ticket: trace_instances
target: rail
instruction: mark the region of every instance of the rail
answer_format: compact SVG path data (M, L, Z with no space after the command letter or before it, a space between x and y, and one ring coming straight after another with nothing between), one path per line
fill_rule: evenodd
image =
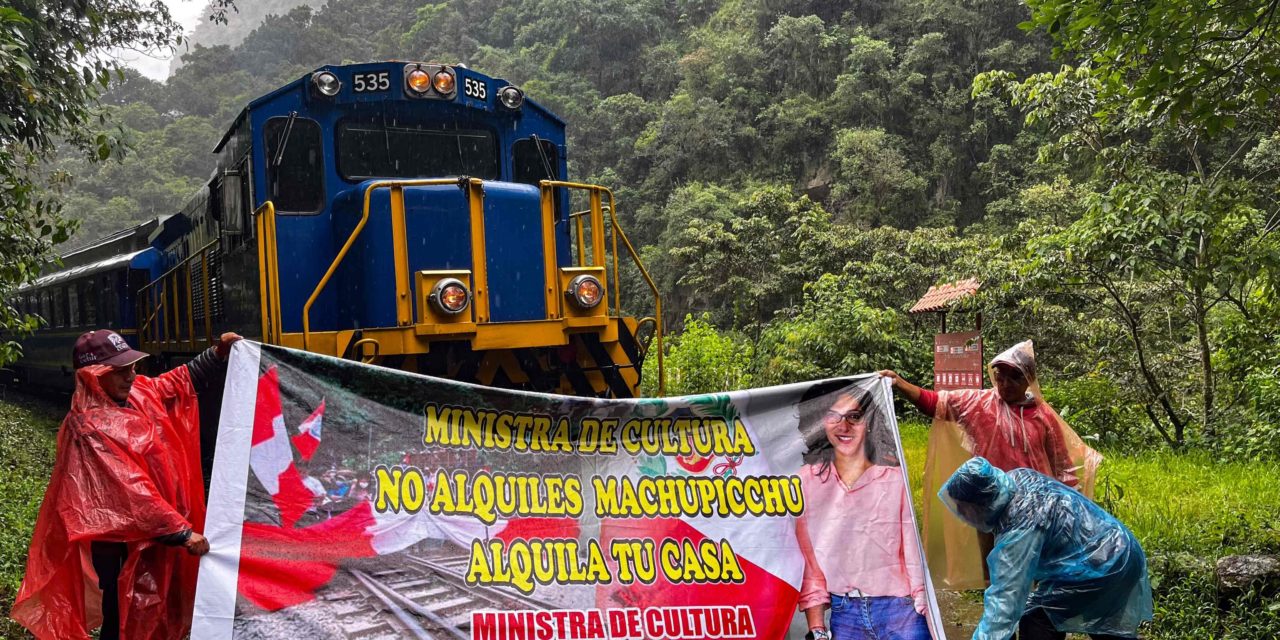
M576 222L578 254L576 266L597 266L606 267L605 236L602 195L608 199L609 226L608 232L612 246L612 288L614 295L614 315L622 316L618 252L618 240L622 241L630 257L654 296L655 312L653 318L658 360L658 395L665 395L665 377L661 296L655 283L640 259L639 255L618 222L614 195L611 189L602 186L560 181L540 181L543 197L544 219L550 215L554 200L554 189L561 188L582 190L588 193L590 206L588 210L571 214L570 219ZM583 264L588 254L585 246L583 218L590 217L591 242L590 265Z
M211 293L212 273L210 257L220 241L214 239L138 290L137 299L137 317L141 322L137 333L141 350L149 352L174 351L196 352L214 344L212 320L214 313ZM199 278L194 277L193 264L199 259ZM197 319L200 323L204 339L197 332ZM200 290L197 298L196 287Z

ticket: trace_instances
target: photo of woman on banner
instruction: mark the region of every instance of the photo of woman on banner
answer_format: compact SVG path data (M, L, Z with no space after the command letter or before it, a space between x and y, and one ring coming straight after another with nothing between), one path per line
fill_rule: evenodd
M921 554L903 469L898 460L895 436L871 387L880 381L871 378L860 384L837 380L812 386L802 397L798 406L799 428L808 447L800 474L805 501L805 514L797 519L797 535L806 564L798 603L810 631L808 638L926 640L931 637L926 619L928 604ZM831 609L829 626L824 612Z
M996 468L1007 471L1017 468L1030 468L1091 496L1098 466L1102 460L1043 399L1039 385L1033 343L1029 340L1017 344L993 358L987 366L991 385L988 389L964 389L936 392L916 386L891 371L879 372L892 380L896 391L933 419L923 482L925 496L934 496L942 483L971 456L983 456ZM990 535L977 532L950 515L939 500L926 499L922 505L924 546L932 578L939 587L961 590L986 588L988 581L985 559L994 544Z

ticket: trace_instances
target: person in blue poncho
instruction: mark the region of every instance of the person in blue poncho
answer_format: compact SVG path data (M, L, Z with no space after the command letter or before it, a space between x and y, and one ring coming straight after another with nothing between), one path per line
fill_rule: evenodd
M1119 521L1078 492L1057 480L1023 467L1005 473L981 457L969 459L947 481L937 495L956 516L978 530L994 534L994 547L987 560L992 584L984 593L984 614L972 640L1009 640L1018 630L1020 640L1062 640L1068 632L1089 634L1094 640L1136 638L1139 624L1152 618L1153 605L1144 552L1132 533Z

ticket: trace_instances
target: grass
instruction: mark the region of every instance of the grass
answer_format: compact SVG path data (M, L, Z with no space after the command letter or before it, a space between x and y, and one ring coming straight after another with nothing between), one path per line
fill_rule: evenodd
M0 638L25 638L24 631L7 617L25 571L26 560L35 520L51 471L54 457L56 433L63 408L47 402L15 399L12 394L0 401L0 513L0 614Z
M1273 462L1248 462L1222 463L1203 453L1146 452L1135 457L1114 451L1103 451L1105 459L1100 469L1095 498L1130 528L1149 554L1193 554L1280 553L1280 465ZM900 427L914 498L919 505L924 460L928 437L928 424L920 421L904 421Z
M1219 462L1204 453L1144 452L1137 456L1118 451L1102 451L1105 459L1099 471L1096 498L1133 531L1151 560L1151 576L1155 599L1155 620L1144 628L1142 638L1158 640L1185 640L1212 638L1243 640L1280 637L1280 599L1249 594L1224 609L1219 609L1212 565L1221 556L1251 553L1280 554L1280 465L1274 462ZM915 500L920 504L923 467L928 438L928 423L912 419L899 425Z

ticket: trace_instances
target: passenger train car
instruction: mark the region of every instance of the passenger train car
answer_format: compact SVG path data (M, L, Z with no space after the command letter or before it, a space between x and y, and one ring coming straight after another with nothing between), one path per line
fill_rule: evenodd
M215 148L216 167L207 183L175 214L142 224L63 257L61 267L18 292L19 309L43 316L47 324L25 343L17 374L34 384L71 385L70 350L76 335L95 326L115 328L162 369L194 356L228 330L268 343L482 384L588 396L631 397L638 394L642 362L654 337L661 358L661 298L618 222L611 190L566 181L565 123L509 83L454 64L383 62L323 67L247 104ZM625 314L619 279L624 268L636 273L647 288L627 295L655 308L651 318Z

